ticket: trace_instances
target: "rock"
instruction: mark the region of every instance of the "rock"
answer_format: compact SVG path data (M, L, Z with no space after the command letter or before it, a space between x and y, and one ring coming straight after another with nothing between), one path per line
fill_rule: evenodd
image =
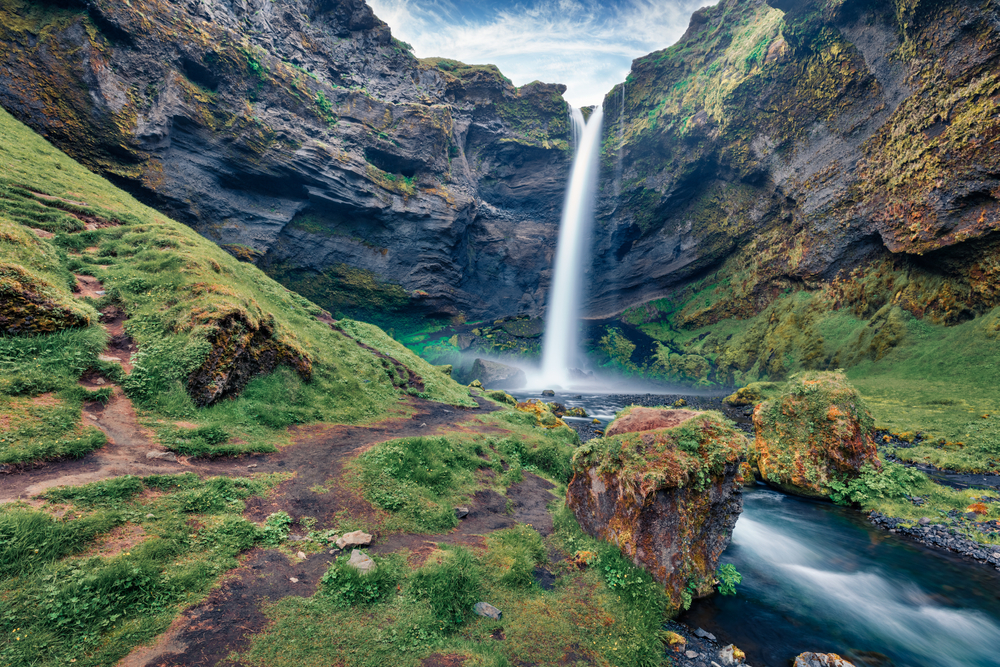
M341 549L370 545L373 536L360 530L347 533L336 540L336 546Z
M297 551L296 556L300 559L304 560L308 557L307 556L303 551Z
M258 464L248 464L247 467L249 469L253 469L258 467Z
M608 427L605 431L605 435L612 436L664 428L672 428L702 413L686 410L677 410L632 406L624 410Z
M478 615L496 620L500 620L502 617L502 613L500 610L486 602L477 602L474 606L474 612Z
M735 524L742 510L742 485L737 481L739 466L748 454L749 441L720 416L704 412L689 418L678 427L608 436L591 440L578 448L573 458L573 476L567 490L567 506L573 511L582 529L590 535L617 544L628 557L664 585L674 611L680 608L689 583L697 583L696 597L712 594L714 577L721 554L729 544Z
M468 386L471 388L482 389L484 388L482 382L481 384L480 380L476 379L471 382Z
M484 388L491 389L517 389L527 384L527 375L519 368L497 362L476 358L470 372L471 377L478 378Z
M693 659L691 660L698 658L700 654L698 652L691 650L687 650L686 652L685 650L685 656L689 659Z
M437 370L449 377L451 377L453 372L453 364L448 364L446 365L440 365L433 367Z
M778 397L759 404L753 414L755 437L756 464L762 479L770 485L785 491L811 497L827 497L832 492L827 483L832 479L857 476L865 462L881 467L873 437L874 422L862 398L841 372L806 372L790 379Z
M155 515L151 513L147 513L145 516L145 518L150 519L155 519L156 517Z
M796 659L793 667L855 667L854 664L833 653L825 654L807 652L799 655Z
M723 667L728 667L741 665L745 664L746 654L734 645L730 644L719 651L719 659Z
M780 383L768 382L755 382L739 389L722 400L728 405L739 407L752 406L764 400L765 396L769 395L782 386Z
M159 460L173 462L177 462L177 457L173 452L165 451L150 451L146 453L146 458L149 460Z
M589 417L585 409L581 407L568 408L565 412L565 416L583 418Z
M555 391L551 390L544 390L541 392L541 396L546 397L554 397L555 395Z
M299 579L294 577L290 577L289 579L291 583L298 583L299 581Z
M456 518L461 519L467 517L470 511L468 507L456 507L455 512Z
M683 407L688 405L688 403L685 399L681 398L679 398L673 403L673 407Z
M362 574L366 574L374 570L376 566L375 562L366 554L360 550L354 549L347 563L347 565L357 570Z
M517 399L501 390L486 391L486 396L492 400L505 404L513 406L517 405Z
M694 633L696 637L707 639L714 642L716 639L715 635L711 633L706 631L699 627L695 631Z
M667 645L673 646L677 645L682 646L686 645L687 641L683 636L675 632L671 631L666 631L665 636Z

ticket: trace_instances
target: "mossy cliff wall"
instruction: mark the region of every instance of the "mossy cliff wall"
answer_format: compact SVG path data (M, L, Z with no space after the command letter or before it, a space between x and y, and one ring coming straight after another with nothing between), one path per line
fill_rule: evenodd
M660 371L680 375L671 359L693 354L705 359L695 380L726 383L785 376L798 368L833 368L882 359L918 323L953 327L991 314L1000 301L996 278L1000 257L1000 114L1000 28L997 2L855 1L726 0L696 13L686 34L675 46L636 60L628 79L605 99L606 129L599 227L589 308L594 317L620 314L666 344L660 359L650 360Z
M517 89L492 66L470 66L444 59L417 60L361 0L222 1L0 0L0 105L82 163L247 260L283 275L317 275L343 266L389 291L403 289L413 300L405 306L429 313L540 312L557 226L562 186L568 166L568 112L561 86L535 83ZM329 307L351 302L352 292Z

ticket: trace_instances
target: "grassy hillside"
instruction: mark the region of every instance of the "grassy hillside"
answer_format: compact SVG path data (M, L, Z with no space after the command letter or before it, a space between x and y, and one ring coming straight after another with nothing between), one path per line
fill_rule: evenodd
M99 433L80 424L80 402L98 397L76 384L83 373L98 373L121 386L163 443L189 453L215 454L271 449L285 439L284 429L291 424L321 420L346 423L371 422L398 410L406 393L459 405L471 405L468 392L371 325L346 321L330 326L328 316L317 306L273 281L253 266L238 261L186 227L159 214L73 161L0 109L0 413L0 463L15 463L83 453L103 441ZM99 358L107 340L99 311L125 312L124 332L138 348L128 375L116 363ZM177 441L173 421L193 421L215 436ZM88 295L77 292L74 274L98 279L104 288Z

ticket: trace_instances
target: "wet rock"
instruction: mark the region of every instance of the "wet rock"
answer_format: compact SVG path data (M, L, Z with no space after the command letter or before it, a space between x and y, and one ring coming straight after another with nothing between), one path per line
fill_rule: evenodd
M745 664L746 654L734 645L730 644L719 651L719 660L723 667L730 667Z
M361 546L369 546L372 540L372 535L359 530L347 533L335 541L336 545L339 549L351 548Z
M502 612L498 609L490 604L485 602L477 602L474 606L474 612L478 615L496 620L500 620L502 617Z
M554 397L556 393L552 390L543 390L540 394L544 397Z
M713 414L697 414L675 427L596 438L579 448L573 458L573 476L567 491L567 504L586 533L618 545L626 555L664 585L674 610L680 608L688 583L697 583L696 597L710 594L719 558L731 540L732 530L742 510L742 488L737 479L740 462L746 457L750 445L744 435Z
M620 415L605 431L605 436L612 436L636 432L646 431L663 428L671 428L677 426L687 420L700 414L696 411L641 407L635 407L626 408Z
M827 497L832 492L828 485L832 479L857 476L862 466L869 462L881 467L873 437L874 421L860 395L840 372L810 372L793 377L786 385L779 396L758 405L753 415L757 469L766 483L787 492L814 497Z
M691 650L689 650L685 652L685 656L689 659L694 659L698 658L700 654L698 652Z
M807 652L799 655L795 660L794 667L855 667L854 664L833 653L825 654Z
M361 573L366 574L374 570L376 566L375 562L366 554L360 550L354 549L347 563L348 566L352 567Z
M711 633L706 631L699 627L695 630L694 634L699 638L708 639L712 641L716 641L715 635Z

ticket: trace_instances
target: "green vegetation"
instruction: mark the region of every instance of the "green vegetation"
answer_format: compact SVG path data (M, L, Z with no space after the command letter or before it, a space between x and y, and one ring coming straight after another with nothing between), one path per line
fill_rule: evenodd
M192 474L145 478L125 477L78 487L53 489L46 494L47 503L38 510L12 505L0 507L0 597L5 601L0 614L0 662L5 665L112 665L135 647L163 632L180 611L202 600L219 574L236 566L236 556L259 542L263 531L241 517L247 497L266 494L281 478L262 476L246 479L211 478L203 481Z
M253 266L240 262L190 230L149 209L56 150L5 112L0 115L0 294L0 406L0 462L22 462L62 456L79 456L103 443L103 436L79 422L82 401L108 398L80 388L75 382L88 368L119 384L166 446L184 454L216 456L251 451L270 451L287 440L286 426L318 420L345 423L371 422L395 411L406 386L399 383L401 365L425 380L422 396L468 406L468 392L371 326L358 323L335 330L318 319L321 308L274 282ZM116 363L98 360L107 338L95 310L114 306L126 313L125 331L139 347L127 376ZM72 294L73 273L99 278L106 294L90 300ZM195 421L198 428L186 433L172 426L174 420ZM360 345L359 341L402 363L390 363ZM55 231L53 238L43 238L28 228Z

